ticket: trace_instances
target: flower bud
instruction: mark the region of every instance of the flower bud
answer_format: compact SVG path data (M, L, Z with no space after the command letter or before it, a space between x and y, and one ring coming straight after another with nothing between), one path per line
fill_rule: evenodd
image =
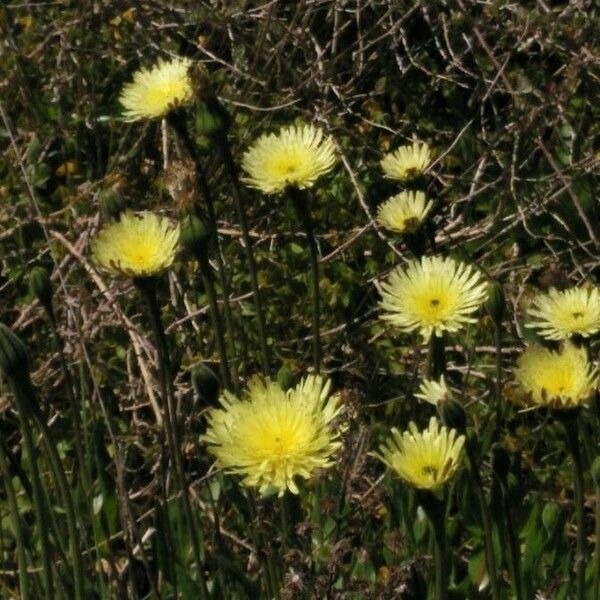
M230 121L229 114L215 96L207 98L205 101L199 103L196 113L195 125L197 134L208 138L225 135L229 129Z
M492 446L491 453L491 461L492 469L495 474L501 481L505 482L508 476L511 461L510 456L504 447L497 443Z
M49 315L53 318L53 308L52 304L53 292L52 283L47 270L40 266L36 266L30 272L28 281L30 294L36 297Z
M276 379L280 387L285 391L293 387L294 383L294 378L292 373L290 369L284 366L282 366L277 373Z
M211 236L211 228L200 218L194 215L189 215L182 220L180 226L180 244L186 251L195 256L202 254L206 255L209 252L207 246Z
M101 192L99 199L99 203L102 214L106 219L117 220L122 212L126 207L125 201L121 193L114 188L110 188Z
M559 522L562 512L562 510L559 505L553 502L548 502L544 507L542 514L542 522L548 536L549 537L553 535Z
M28 377L29 369L29 364L27 350L25 344L4 324L0 323L0 369L8 378L15 379L20 379L24 377Z
M220 392L220 384L219 380L213 371L207 365L200 365L193 370L191 375L192 385L195 392L202 401L207 404L212 405L216 403Z
M600 455L593 460L591 467L591 473L594 484L598 487L600 487Z
M498 282L494 282L489 286L488 293L488 298L485 304L487 310L493 320L496 324L500 324L503 318L506 306L506 301L502 285Z
M447 401L440 404L438 408L439 409L442 420L447 427L454 429L460 434L464 433L466 429L466 414L462 405L456 399L448 399Z

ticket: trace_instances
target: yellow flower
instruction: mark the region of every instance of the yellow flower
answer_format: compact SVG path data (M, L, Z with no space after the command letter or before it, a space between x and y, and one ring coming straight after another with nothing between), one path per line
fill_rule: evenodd
M444 426L440 428L439 423L436 417L432 417L426 430L420 432L412 421L409 425L409 430L401 434L396 428L392 428L392 434L380 447L381 453L378 457L399 476L408 483L416 488L434 490L438 489L453 477L460 463L461 457L461 451L466 438L462 435L457 437L457 432L453 429L449 430Z
M432 256L409 262L405 268L399 267L395 269L387 280L380 285L382 300L379 305L385 312L380 316L406 332L418 330L426 341L433 335L441 336L444 331L455 332L468 323L476 321L471 316L487 298L487 285L482 279L481 275L472 267L447 257Z
M419 393L415 394L415 397L419 398L432 404L437 406L439 404L452 398L452 393L450 389L447 385L444 376L442 375L439 380L429 380L427 379L423 380L419 388Z
M177 248L179 237L179 226L174 226L170 224L169 220L150 212L144 212L138 215L128 212L121 214L120 220L107 225L98 235L92 243L92 256L97 265L108 272L115 274L122 274L133 277L146 277L154 275L167 268L172 264Z
M539 295L533 301L533 305L528 312L537 321L526 324L526 327L539 329L540 335L550 340L564 340L577 333L584 337L588 337L600 331L600 288L573 288L561 291L552 288L547 295Z
M431 201L426 202L425 194L421 191L404 191L387 200L379 206L377 216L379 223L388 229L399 232L411 232L416 230L425 218L433 205Z
M130 121L163 117L174 107L190 103L193 98L193 90L188 71L193 62L189 59L180 57L167 61L160 59L151 69L142 68L134 74L133 81L125 85L118 100L124 108L124 116Z
M230 473L242 475L245 486L258 487L262 494L274 490L282 497L286 489L298 494L295 478L300 477L308 479L316 469L328 468L334 464L331 457L341 444L338 440L339 434L332 430L331 423L341 410L340 398L338 394L330 395L330 383L319 376L308 375L294 388L286 392L275 382L256 377L250 380L245 398L239 399L225 391L220 400L222 408L211 410L208 416L208 426L206 434L202 438L209 446L209 452L215 456L217 465Z
M334 144L331 139L323 134L322 130L311 125L283 127L278 134L264 134L243 154L242 167L248 175L244 180L249 186L256 188L267 194L281 192L289 185L302 189L311 187L320 176L330 171L336 160Z
M426 169L431 159L430 148L426 143L414 142L413 144L401 146L393 152L385 155L380 164L386 176L393 179L404 181L412 178L423 173Z
M531 404L566 409L574 408L586 402L598 387L598 373L596 368L588 362L586 350L575 346L567 340L561 352L555 352L538 345L529 346L519 358L515 372L515 379L527 394Z

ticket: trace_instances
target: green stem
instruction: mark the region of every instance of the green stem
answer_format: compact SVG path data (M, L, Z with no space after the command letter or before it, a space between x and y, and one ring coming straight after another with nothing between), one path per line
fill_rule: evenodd
M419 492L419 499L430 521L433 535L434 545L435 585L435 600L446 600L448 588L448 562L445 526L445 521L446 503L444 499L439 499L428 491Z
M204 568L198 541L198 534L189 499L189 492L185 477L176 412L170 357L164 328L155 289L156 282L153 278L135 279L135 284L145 299L148 307L148 315L154 335L157 349L160 386L166 413L163 421L169 449L175 468L175 476L180 493L180 498L185 522L190 535L197 571L198 581L200 585L200 600L208 600L209 596L204 572Z
M445 335L437 336L432 333L429 343L428 355L427 372L429 379L439 379L444 374L446 365L445 354Z
M307 238L307 243L309 248L312 285L312 324L313 346L313 359L314 369L316 373L320 373L321 363L320 315L319 263L318 265L318 249L312 221L308 204L307 192L294 187L288 187L287 190L292 202L297 216L301 223Z
M594 587L593 600L600 600L600 486L596 484L595 489L595 537L594 560L595 565L594 574Z
M500 432L503 420L502 384L502 358L501 354L502 348L502 332L501 325L494 323L494 335L496 351L495 354L495 368L496 372L495 391L496 424L495 427L496 436Z
M73 564L73 571L76 600L84 600L84 573L81 550L81 542L73 500L63 467L53 439L48 426L38 407L35 391L30 382L17 382L15 389L15 397L21 395L21 402L31 415L42 436L44 444L56 482L60 490L64 505L68 532L70 557Z
M516 600L523 600L520 558L520 553L518 540L512 517L512 509L506 484L506 481L500 482L502 508L506 541L509 552L508 554L510 575Z
M14 393L24 445L30 462L34 511L40 532L40 537L43 567L42 572L46 597L51 600L56 596L53 582L51 553L48 530L48 522L45 516L44 505L44 498L37 460L37 452L33 443L30 424L27 416L28 412L16 381L10 380Z
M203 253L198 253L197 257L199 262L202 277L203 285L207 295L209 304L209 310L213 327L215 334L215 338L220 359L220 370L224 386L228 389L231 389L231 379L226 347L221 318L219 312L214 284L212 278L212 271L207 256Z
M583 466L579 446L578 410L559 411L558 416L565 428L567 443L573 462L574 496L574 502L577 528L575 570L576 578L576 600L585 600L586 595L585 582L585 574L587 554L586 550L584 512L584 489Z
M19 579L19 591L21 600L29 600L29 576L27 572L27 561L25 549L23 530L18 507L16 496L10 475L7 459L4 452L4 449L0 443L0 469L2 472L10 516L17 552Z
M475 455L473 445L473 439L468 437L465 444L465 448L467 455L472 476L474 481L480 509L484 534L484 541L486 565L490 581L492 600L501 600L493 541L493 529L489 509L486 498L482 480Z
M259 339L264 373L268 376L270 369L270 357L266 333L266 324L261 295L258 282L257 269L248 228L247 219L237 171L225 133L213 138L224 164L227 173L232 185L232 193L242 233L242 238L250 275L256 314Z

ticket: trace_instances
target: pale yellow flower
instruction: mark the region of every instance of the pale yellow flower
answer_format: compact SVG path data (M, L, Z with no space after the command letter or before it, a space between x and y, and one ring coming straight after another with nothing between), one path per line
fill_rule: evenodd
M430 162L431 158L430 147L425 143L415 142L410 145L405 145L400 147L393 152L385 155L380 164L386 176L392 179L403 181L410 179L423 173L426 169Z
M582 287L559 291L553 288L549 290L548 294L539 295L532 301L532 306L528 312L536 321L526 324L526 327L538 329L541 336L553 340L563 340L577 334L583 337L588 337L600 331L600 289Z
M458 436L455 429L448 430L445 426L440 427L436 417L431 417L428 428L420 432L414 422L410 422L408 431L400 433L396 427L391 429L392 434L380 447L381 453L378 457L399 476L411 486L422 489L435 490L441 487L453 477L459 467L461 459L461 453L465 440L463 435Z
M130 121L163 117L173 108L190 103L193 99L193 88L188 72L192 64L190 59L178 57L168 61L160 59L151 69L142 68L133 74L133 81L123 87L119 100L124 109L124 116Z
M515 379L526 393L531 404L562 409L574 408L587 402L598 387L598 370L588 362L587 353L584 348L578 348L568 340L561 351L555 352L538 345L530 345L519 358L515 372Z
M420 383L419 392L414 395L416 397L436 406L452 398L452 393L445 380L444 374L442 375L439 380L433 380L425 379Z
M432 201L426 201L425 194L421 191L404 191L387 200L378 207L377 218L381 225L390 230L401 233L415 231L425 219L432 206Z
M133 277L146 277L154 275L169 267L173 262L177 248L179 237L179 226L173 226L167 218L161 217L151 212L144 212L138 215L131 212L126 212L121 214L120 220L111 223L101 230L92 244L92 256L95 263L105 271L115 274L121 274Z
M330 395L330 383L319 376L308 375L296 387L284 392L276 382L255 377L249 383L247 392L241 400L225 391L220 400L222 408L210 410L207 431L202 438L208 445L208 451L216 457L217 465L229 473L242 475L244 485L258 488L262 494L274 490L281 496L287 488L294 493L299 493L295 478L309 479L316 469L324 469L333 465L332 455L340 447L339 432L332 429L332 422L342 409L339 394Z
M302 125L298 126L288 126L281 129L278 134L264 134L242 156L242 168L249 175L242 180L249 185L268 194L280 192L290 185L300 189L311 188L319 177L332 169L336 159L335 147L330 137L324 135L322 130L312 125Z
M381 318L407 332L418 330L426 341L433 335L441 336L444 331L455 332L467 323L476 322L471 316L486 300L488 287L479 272L470 266L447 257L433 256L411 261L404 267L397 267L385 282L380 285L382 299L379 306L384 310Z

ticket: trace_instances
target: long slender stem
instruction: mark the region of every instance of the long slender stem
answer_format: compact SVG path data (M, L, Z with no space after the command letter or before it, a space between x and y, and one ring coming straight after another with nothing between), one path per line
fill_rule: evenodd
M502 348L502 332L501 325L494 323L495 355L495 368L496 372L495 389L495 404L496 416L495 431L497 435L500 432L503 419L502 384L502 358L501 354Z
M197 530L189 499L189 492L185 478L176 412L174 392L168 347L164 328L156 295L155 282L152 278L135 281L138 288L145 298L148 308L148 314L155 338L157 348L160 385L166 411L164 420L166 435L172 460L174 461L176 478L180 493L180 497L187 528L190 534L194 556L197 568L197 575L200 586L200 600L208 600L209 596L203 569L203 563L198 543Z
M595 485L595 537L594 560L595 567L594 572L594 583L593 600L600 600L600 485Z
M473 446L473 438L468 438L465 444L465 447L471 471L475 484L476 491L479 503L484 533L484 542L486 565L490 581L491 591L493 600L500 600L500 590L498 580L498 576L493 541L493 532L492 523L481 476L476 459Z
M569 414L565 414L559 413L559 417L564 425L566 433L567 443L573 462L574 500L577 530L576 545L575 573L576 577L576 600L585 600L586 595L585 582L585 574L587 553L586 550L584 514L584 490L583 467L579 445L579 430L577 416L577 411L569 411Z
M446 502L444 498L438 498L428 491L419 492L419 502L424 509L429 519L433 535L434 547L435 580L434 593L434 600L446 600L448 588L448 560L445 528L446 508Z
M12 482L8 465L3 446L0 443L0 469L2 472L10 516L17 552L19 579L19 591L21 600L29 600L29 576L27 572L27 561L25 549L23 530L18 507L16 496Z
M429 343L428 355L427 372L429 379L439 379L443 373L444 374L446 365L445 354L445 335L437 336L432 333Z
M12 385L15 394L15 398L24 445L31 465L31 476L32 484L33 502L36 519L40 532L40 536L43 568L42 573L46 597L51 600L55 597L55 591L53 582L51 553L48 530L48 522L45 517L44 502L44 498L37 460L37 452L33 443L30 424L27 415L26 406L24 406L21 396L17 393L18 385L13 380Z
M198 257L204 288L208 297L209 307L215 338L220 359L220 370L224 385L227 389L231 389L231 377L221 318L219 312L214 284L212 278L212 273L207 255L199 254Z
M247 219L236 166L225 134L213 138L217 147L232 185L232 193L242 233L242 238L250 275L256 314L259 339L264 373L268 376L270 369L270 355L267 341L265 316L258 282L257 269L248 228Z
M38 407L35 392L30 382L19 382L15 387L15 397L20 396L22 405L28 410L41 434L54 476L59 487L64 505L69 541L69 551L71 560L73 564L73 572L76 600L84 600L84 573L81 550L81 542L73 500L63 467L53 439L48 426Z
M523 599L519 544L512 516L512 509L505 481L500 482L501 494L502 508L506 540L509 552L509 567L514 594L516 600L523 600Z
M312 221L310 214L308 199L307 194L305 190L300 190L294 187L289 187L288 191L298 218L301 222L307 237L307 242L309 249L312 286L312 323L313 345L313 359L314 369L316 373L320 373L321 363L320 316L319 262L318 264L318 249Z

